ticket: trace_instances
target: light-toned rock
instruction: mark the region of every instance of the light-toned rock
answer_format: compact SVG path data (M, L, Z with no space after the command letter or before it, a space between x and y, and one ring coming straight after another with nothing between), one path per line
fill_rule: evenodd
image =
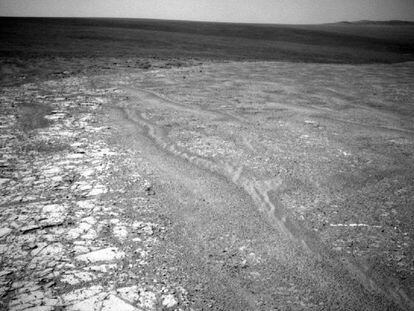
M90 191L88 195L91 196L101 195L102 194L107 192L107 190L105 186L101 185L97 184L99 185L94 186L92 190Z
M125 196L126 204L119 206L113 204L112 197L101 195L118 189L117 185L112 188L112 170L117 174L118 164L123 165L123 158L117 164L113 155L122 155L123 150L113 150L103 136L109 127L99 127L100 117L93 111L103 99L94 99L94 93L99 92L104 97L117 90L94 90L80 84L82 79L66 77L63 81L48 81L41 85L30 84L1 95L3 108L8 108L0 114L1 140L3 144L0 166L9 168L0 180L0 188L5 192L0 198L2 207L0 231L0 255L3 265L0 274L0 300L5 299L0 308L14 311L85 310L89 311L134 310L156 310L173 304L167 296L163 301L162 294L171 293L173 288L163 289L157 286L139 282L141 269L147 262L143 260L151 253L151 246L156 243L155 238L148 237L161 230L157 224L141 223L133 230L131 220L121 209L139 201L146 205L147 198ZM21 135L18 125L19 112L10 103L28 100L51 107L51 113L44 118L51 120L46 126L32 131L30 135ZM139 245L117 245L131 236ZM116 291L116 284L138 284L122 291ZM131 180L141 182L143 177L135 173ZM135 249L139 250L140 258L136 258ZM128 256L121 266L119 261ZM64 93L64 97L56 96Z
M73 251L77 254L82 254L87 253L91 250L87 247L82 245L75 245L73 249Z
M54 306L42 305L44 306L41 305L37 306L29 308L25 308L24 311L51 311L55 310L55 307Z
M99 295L97 294L102 294L103 290L102 286L95 285L88 288L84 288L78 289L63 295L62 298L64 304L73 304L78 301L83 301L87 299Z
M77 256L76 259L80 261L98 262L99 261L111 261L119 259L121 259L125 257L125 253L113 247L108 248L95 251L85 254Z
M47 205L42 208L42 214L44 214L47 218L47 222L50 223L57 223L55 224L62 223L64 220L64 215L66 211L66 207L62 205L52 204L51 205Z
M105 264L103 265L98 265L87 267L86 266L85 270L89 270L94 271L101 272L105 273L116 268L116 264Z
M12 229L6 227L4 228L0 228L0 239L5 237L9 235L12 231Z
M62 170L61 169L61 168L57 166L53 166L55 167L52 167L48 169L43 171L43 174L49 176L60 174Z
M84 282L89 282L97 278L96 277L94 274L86 272L80 271L71 271L71 272L65 275L61 278L61 281L67 283L71 285L75 285Z
M96 238L97 238L97 232L93 229L91 229L86 232L86 233L81 236L82 239L88 240L92 240Z
M78 201L77 204L81 209L89 210L94 208L95 206L93 200L87 200L83 201Z
M167 308L171 308L177 305L178 302L177 301L174 296L174 295L171 294L167 294L162 296L162 305Z
M84 218L82 220L83 223L87 223L92 225L96 223L97 222L95 218L91 216Z
M34 249L31 253L32 256L56 256L63 253L63 246L59 243L54 243L56 244L51 244L44 247L40 247L36 249Z
M100 310L105 311L134 311L138 310L138 309L117 297L111 294L108 298L103 301L102 309Z
M138 302L140 298L140 288L137 287L139 286L132 286L130 287L118 288L117 290L117 294L122 298L133 303Z
M118 225L113 228L113 232L116 237L120 239L125 239L128 235L128 231L125 226L119 225Z
M90 298L80 301L74 303L74 304L67 308L68 311L101 311L102 309L102 300L108 295L106 294L98 294L98 295L90 297Z
M140 293L140 299L139 297L140 302L139 305L146 310L155 310L155 309L157 302L157 298L155 293L150 291L144 291Z
M5 178L0 178L0 185L2 185L10 180L11 179Z
M80 159L84 157L84 155L80 153L73 153L75 154L71 154L67 155L67 158L72 159Z
M95 172L95 170L93 169L89 169L85 170L81 172L81 176L86 177L88 177L94 174Z

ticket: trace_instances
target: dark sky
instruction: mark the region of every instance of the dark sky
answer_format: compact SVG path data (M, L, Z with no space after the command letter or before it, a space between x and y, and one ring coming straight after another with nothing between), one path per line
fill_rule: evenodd
M0 0L0 16L70 16L93 17L121 17L194 20L240 22L277 23L321 23L347 20L352 21L365 19L374 20L388 20L393 19L414 20L414 0Z

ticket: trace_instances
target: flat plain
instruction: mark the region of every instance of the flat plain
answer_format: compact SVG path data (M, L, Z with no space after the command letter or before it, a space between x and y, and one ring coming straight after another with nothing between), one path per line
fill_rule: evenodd
M288 310L411 310L414 306L414 181L414 25L407 22L369 22L316 25L260 25L121 19L56 19L0 18L1 107L2 111L1 206L0 308L22 311L31 308L82 310Z

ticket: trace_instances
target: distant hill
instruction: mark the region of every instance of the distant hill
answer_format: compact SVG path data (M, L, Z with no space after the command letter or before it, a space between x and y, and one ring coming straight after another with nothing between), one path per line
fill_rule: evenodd
M393 20L385 21L377 21L365 20L362 20L358 21L352 21L354 22L347 21L343 21L339 23L341 24L345 24L368 25L393 25L400 26L407 25L414 26L414 21Z

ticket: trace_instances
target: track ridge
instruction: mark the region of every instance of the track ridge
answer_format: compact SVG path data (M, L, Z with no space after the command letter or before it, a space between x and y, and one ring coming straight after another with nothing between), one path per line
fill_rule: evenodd
M368 271L367 267L342 256L339 262L324 254L326 252L330 253L314 233L307 230L282 208L268 196L271 191L277 192L284 182L278 177L266 180L260 180L245 171L242 166L236 166L228 162L215 162L208 158L197 155L177 145L168 138L164 131L149 120L144 112L138 112L136 107L126 107L122 109L130 120L146 131L146 135L150 139L165 152L185 160L199 167L224 177L229 181L241 188L252 198L260 212L265 215L268 222L291 240L301 245L304 250L313 254L334 266L340 264L369 291L385 296L402 308L407 310L414 309L414 302L399 285L397 281L388 277L386 278ZM157 104L162 107L165 101L168 102L168 106L177 110L184 110L196 114L205 114L216 117L220 113L202 110L198 105L196 110L180 105L157 94L153 91L142 90L131 92L131 88L123 88L127 95L139 96L133 100L139 100L141 104L148 97L144 94L150 94L151 98L150 104L154 104L155 99L161 101ZM140 98L143 93L145 98Z

